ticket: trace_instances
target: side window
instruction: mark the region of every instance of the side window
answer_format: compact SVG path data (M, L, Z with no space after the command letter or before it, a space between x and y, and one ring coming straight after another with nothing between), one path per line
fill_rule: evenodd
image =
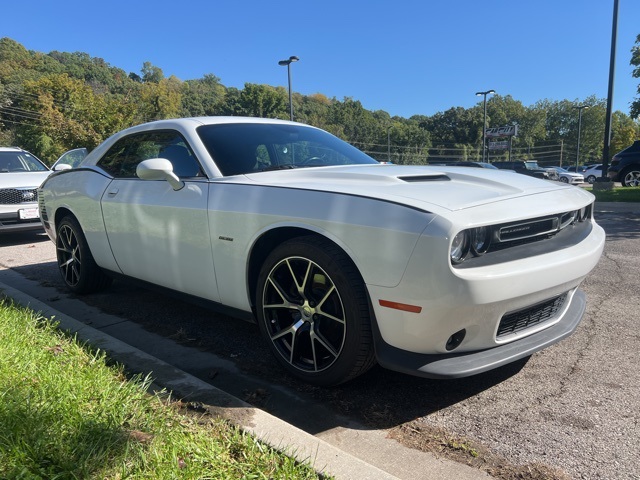
M174 173L180 177L195 177L203 175L198 162L185 140L178 132L167 130L132 134L117 141L100 160L97 165L113 176L119 178L137 178L136 169L139 163L150 158L165 158L173 164Z

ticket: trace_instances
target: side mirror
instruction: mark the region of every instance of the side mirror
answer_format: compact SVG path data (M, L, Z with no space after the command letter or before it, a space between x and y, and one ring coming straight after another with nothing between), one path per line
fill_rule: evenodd
M72 166L67 164L62 163L60 164L55 164L53 170L55 171L59 171L71 169L73 168Z
M144 180L165 180L169 183L176 192L184 187L184 183L173 172L173 166L169 160L160 158L154 158L152 159L144 160L136 167L136 173L138 177Z

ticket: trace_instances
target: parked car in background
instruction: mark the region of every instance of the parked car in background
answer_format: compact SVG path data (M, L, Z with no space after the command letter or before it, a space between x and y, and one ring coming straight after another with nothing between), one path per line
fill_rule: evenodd
M632 145L617 153L612 158L611 163L607 171L608 177L615 182L620 182L624 187L635 186L640 186L640 140L636 140Z
M159 121L130 128L107 139L84 159L79 168L55 172L40 186L40 212L45 230L56 246L58 268L67 287L78 294L108 288L112 277L124 277L213 306L255 322L276 359L290 374L316 385L334 385L352 379L376 364L414 375L436 378L466 377L524 358L572 334L585 312L585 297L578 287L599 260L604 244L604 231L593 219L594 195L581 189L491 169L406 165L384 165L331 134L311 126L280 120L234 117L203 117Z
M570 172L561 167L549 167L556 171L558 177L558 181L569 184L576 185L584 183L584 176L581 174L573 172Z
M17 147L0 147L0 233L43 229L39 216L37 190L41 183L51 174L51 170L41 161L29 152Z
M498 161L491 164L500 169L513 170L518 173L542 179L550 179L549 172L545 169L539 167L536 162L526 161Z
M583 176L586 181L591 184L595 183L597 178L602 176L602 164L589 167L583 172Z
M576 172L576 166L574 165L570 166L569 165L566 169L567 171L577 173L581 173L582 175L587 168L587 167L583 165L579 165Z

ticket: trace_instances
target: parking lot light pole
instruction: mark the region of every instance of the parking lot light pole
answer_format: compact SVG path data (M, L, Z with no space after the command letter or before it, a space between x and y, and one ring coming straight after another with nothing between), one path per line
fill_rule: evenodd
M575 174L579 173L578 168L580 153L581 126L582 112L583 109L587 109L590 107L587 105L580 105L578 106L572 107L578 109L579 113L578 133L577 140L576 163L576 167Z
M291 78L291 72L290 67L291 63L299 61L299 58L296 56L291 56L286 60L282 60L277 63L281 66L287 66L288 78L288 92L289 100L290 120L292 121L294 120L293 111L292 97Z
M611 137L612 116L613 106L614 83L615 69L616 48L617 38L618 10L619 0L614 0L613 11L611 46L607 101L605 122L603 156L602 154L602 172L601 177L596 180L603 183L611 188L612 183L608 177L607 172L609 164Z
M485 155L486 133L486 127L487 105L487 94L495 94L495 91L491 89L487 91L481 92L476 92L476 96L484 96L484 115L483 126L482 149L482 161L485 162Z

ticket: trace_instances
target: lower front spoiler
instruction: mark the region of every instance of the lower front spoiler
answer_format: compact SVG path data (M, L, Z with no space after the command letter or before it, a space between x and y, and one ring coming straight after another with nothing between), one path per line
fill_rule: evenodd
M560 322L544 330L510 343L485 350L455 354L422 354L405 351L392 346L383 341L374 321L374 330L377 360L382 367L411 375L429 378L442 379L460 378L474 375L491 370L523 358L554 344L569 336L575 331L583 316L586 306L586 295L579 290L574 293L570 306Z
M26 222L22 223L0 224L0 233L14 233L30 231L43 230L42 222Z

